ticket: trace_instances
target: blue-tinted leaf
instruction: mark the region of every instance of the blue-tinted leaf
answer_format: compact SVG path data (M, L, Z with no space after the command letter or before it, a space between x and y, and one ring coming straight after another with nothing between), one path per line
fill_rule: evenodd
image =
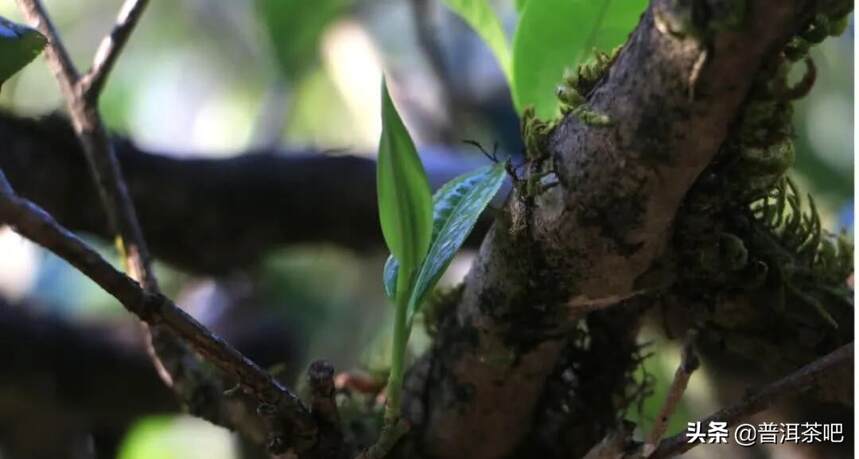
M11 22L4 18L0 17L0 85L34 59L44 48L47 42L46 38L36 30L29 27Z
M479 216L497 192L504 180L506 174L502 163L484 167L458 177L444 185L434 196L433 223L433 236L429 250L415 281L409 304L409 321L420 309L428 294L434 287L456 253L460 248L473 228Z
M647 0L530 0L525 3L514 39L512 63L512 80L511 89L514 102L519 112L529 105L534 105L538 117L546 119L556 116L559 112L559 103L555 94L555 87L561 82L565 68L573 68L589 55L594 47L607 51L624 42L637 23L647 4Z
M445 4L473 28L494 54L508 82L511 80L511 56L509 44L500 21L487 0L444 0Z
M394 302L396 299L396 287L399 264L393 255L389 255L384 266L383 273L383 283L386 296Z
M389 249L400 263L399 278L397 285L397 296L406 295L410 287L409 282L423 260L429 246L432 232L432 198L426 175L413 143L389 95L386 85L383 81L382 92L382 129L377 164L377 190L380 221L383 234Z

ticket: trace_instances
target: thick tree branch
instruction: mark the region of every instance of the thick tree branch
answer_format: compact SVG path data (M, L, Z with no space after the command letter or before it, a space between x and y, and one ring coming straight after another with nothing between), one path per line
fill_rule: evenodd
M706 17L696 27L710 32L675 35L659 26L667 14L683 16L682 2L655 0L609 70L588 98L589 108L612 119L611 126L589 126L570 114L546 142L561 184L536 197L533 207L523 196L514 196L482 245L480 254L467 278L461 301L444 323L429 355L416 367L409 385L424 388L413 393L404 414L415 423L419 444L433 457L497 458L507 456L524 438L545 381L565 344L566 305L571 298L622 297L648 286L644 276L667 245L673 218L688 189L718 151L738 113L762 62L781 48L810 12L807 2L761 1L747 3L741 26L734 29L713 28ZM579 447L587 448L603 434L597 425ZM703 9L710 12L726 3L714 1ZM580 409L587 410L589 400L578 400Z
M733 425L742 420L771 406L778 401L811 389L825 377L831 370L847 365L852 365L854 358L854 344L851 342L826 355L783 378L747 396L742 400L734 405L723 409L700 421L702 425L706 426L715 421L721 421ZM695 442L690 443L684 432L662 441L650 457L654 459L662 459L679 455L700 444Z
M329 156L313 151L252 151L227 159L184 159L173 153L144 151L123 138L114 137L114 147L140 218L144 235L155 257L190 271L208 274L222 274L251 267L266 254L280 247L304 244L330 244L362 251L383 247L376 206L374 160L354 156ZM55 115L36 120L0 112L0 141L6 150L0 156L0 167L20 195L34 201L69 229L86 232L111 240L112 236L100 207L98 194L89 176L81 147L66 119ZM462 158L449 160L426 157L428 175L433 186L438 186L455 176L477 167L478 161ZM489 226L490 218L483 218L469 241L472 247L477 245Z
M236 379L243 388L261 403L274 407L279 416L279 421L286 424L297 451L305 451L315 445L316 426L309 413L296 396L266 372L230 345L213 334L162 294L143 289L137 282L115 269L96 252L73 234L58 224L52 217L32 203L15 195L5 179L0 173L0 222L11 225L18 233L50 250L81 271L118 300L121 304L147 324L164 326L177 336L185 340L198 353L225 373Z

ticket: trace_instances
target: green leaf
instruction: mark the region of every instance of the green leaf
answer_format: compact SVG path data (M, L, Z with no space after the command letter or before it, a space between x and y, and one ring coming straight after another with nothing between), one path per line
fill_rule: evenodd
M320 40L328 25L345 13L353 0L315 0L310 6L306 0L256 0L256 8L259 19L264 25L271 42L275 58L281 70L286 77L294 81L303 78L318 62Z
M494 54L508 82L511 82L511 56L509 44L500 21L487 0L444 0L445 4L473 28Z
M479 216L489 203L504 181L505 173L503 163L497 163L460 176L445 184L434 196L433 221L433 235L429 250L416 278L409 304L409 324L420 308L473 228Z
M0 85L33 60L44 48L47 42L46 38L36 30L26 26L14 23L0 16Z
M516 0L515 3L515 7L517 11L517 12L521 14L524 9L527 2L527 0Z
M432 232L432 200L428 181L414 145L389 95L387 87L383 80L382 93L382 129L377 164L377 190L380 219L383 235L389 249L400 263L399 278L396 290L397 296L406 295L410 286L409 282L423 260L429 246Z
M511 89L514 102L520 114L528 105L533 105L539 118L547 119L555 117L559 112L559 103L555 94L555 88L562 80L565 68L574 68L588 56L594 47L607 51L624 42L637 23L647 4L647 0L531 0L526 2L514 39L512 65L512 80Z

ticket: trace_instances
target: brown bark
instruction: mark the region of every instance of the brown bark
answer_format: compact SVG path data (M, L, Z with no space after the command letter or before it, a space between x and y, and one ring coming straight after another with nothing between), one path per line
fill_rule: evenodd
M765 58L779 50L808 15L805 2L750 1L741 26L734 30L713 31L699 37L670 34L661 25L666 15L677 14L682 2L654 1L610 70L587 99L591 108L615 121L608 127L589 126L569 115L547 142L561 183L540 196L532 208L514 196L485 239L456 309L446 320L429 354L418 364L409 383L411 399L405 414L416 424L417 447L431 457L499 458L508 455L527 435L541 392L560 355L573 320L566 312L570 300L580 303L627 295L653 286L642 284L643 276L665 249L674 216L686 192L719 149L737 115L755 75ZM725 2L702 2L710 12ZM579 400L584 410L596 405L588 400ZM599 438L581 438L583 444ZM711 26L704 17L703 30Z

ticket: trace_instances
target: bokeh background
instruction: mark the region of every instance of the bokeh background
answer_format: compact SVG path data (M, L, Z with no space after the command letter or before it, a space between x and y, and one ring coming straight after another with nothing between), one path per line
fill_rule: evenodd
M490 147L497 142L503 155L520 153L517 117L503 76L492 54L466 24L436 0L153 0L110 79L101 106L110 128L133 139L141 147L184 157L226 157L261 148L280 148L284 154L309 148L322 154L374 155L380 131L379 83L384 69L396 90L398 106L426 161L482 161L478 151L461 143L470 138ZM314 358L330 359L338 369L384 370L389 312L380 281L385 252L356 253L339 247L315 245L274 251L257 270L218 278L202 278L157 265L167 292L204 321L216 323L224 313L254 321L254 330L275 334L289 344L282 359L293 378ZM819 74L813 91L799 103L795 119L798 162L793 175L816 199L828 228L853 230L854 35L851 31L812 50ZM129 325L132 321L113 299L61 261L5 229L0 229L0 295L75 321ZM121 441L119 458L238 458L235 438L223 430L192 418L164 413L140 419ZM85 68L100 39L114 21L121 0L45 0L78 65ZM3 86L0 109L35 117L64 106L55 81L41 58ZM645 366L655 386L641 409L628 416L647 424L655 414L679 358L679 350L652 329L643 335L654 355ZM675 432L718 406L706 368L695 377L671 430ZM511 37L516 26L517 13L512 0L492 2ZM452 266L444 281L452 284L464 275L473 254L463 253ZM12 0L0 3L1 16L24 23ZM697 448L689 457L725 457L723 448ZM776 457L803 457L800 451L783 446L769 451ZM423 336L413 338L414 352L427 344ZM108 257L112 248L94 240Z

